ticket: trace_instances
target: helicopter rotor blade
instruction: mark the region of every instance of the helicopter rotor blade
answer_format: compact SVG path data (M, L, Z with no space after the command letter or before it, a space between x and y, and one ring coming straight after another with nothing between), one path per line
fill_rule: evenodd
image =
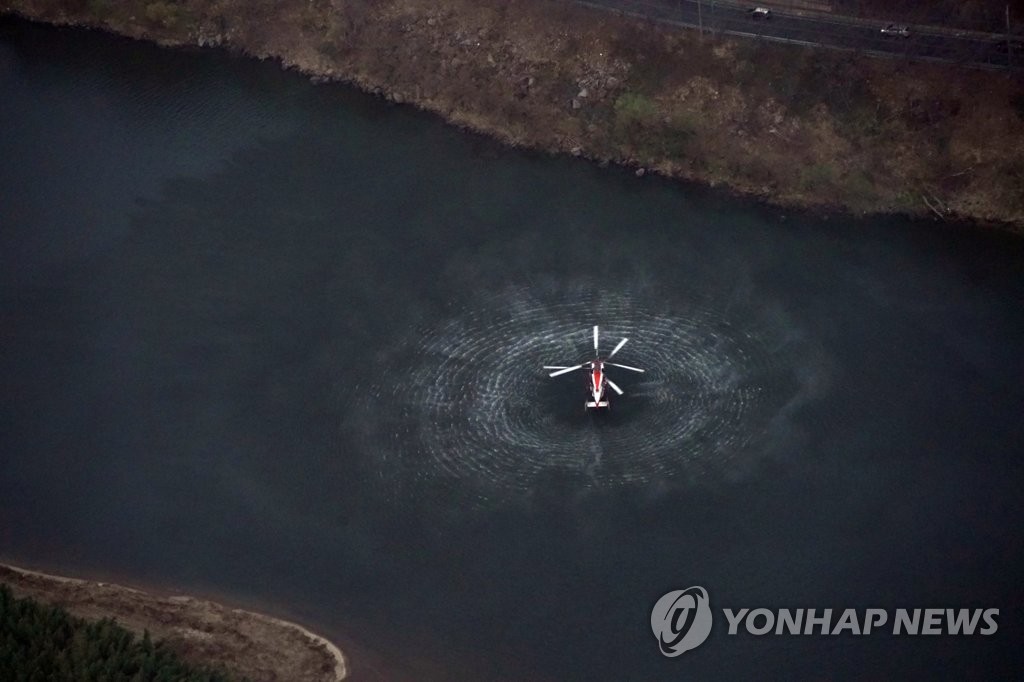
M581 364L573 367L564 368L549 374L550 377L554 377L574 371L582 368L585 366Z
M610 362L606 362L605 364L637 372L642 373L646 371L643 369L633 367Z
M606 378L608 385L620 396L625 393L613 382L609 379Z
M629 339L624 337L615 347L609 355L608 357L610 358L613 356L626 344Z
M598 327L596 324L593 329L594 345L594 349L596 353L598 351L599 341L599 332Z
M543 366L544 369L556 370L563 369L567 369L570 367L566 366Z

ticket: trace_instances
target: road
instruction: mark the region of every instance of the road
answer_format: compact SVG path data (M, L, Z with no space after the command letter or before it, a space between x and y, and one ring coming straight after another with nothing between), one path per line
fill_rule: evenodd
M797 13L773 9L769 19L755 18L750 11L754 3L748 5L694 0L575 0L580 4L596 8L643 16L656 20L725 34L838 49L852 50L880 56L902 57L956 63L991 68L1019 68L1024 61L1024 41L1017 35L1008 46L1006 36L938 27L910 26L909 37L883 35L880 29L887 23L818 13Z

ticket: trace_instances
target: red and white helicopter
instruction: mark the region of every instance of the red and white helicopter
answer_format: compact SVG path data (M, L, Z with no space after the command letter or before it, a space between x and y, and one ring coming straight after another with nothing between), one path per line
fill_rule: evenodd
M593 331L595 359L576 366L569 367L563 366L544 366L544 369L555 370L548 375L554 377L587 367L590 371L590 379L588 383L588 391L592 399L585 403L586 408L609 408L610 404L605 394L606 386L610 387L619 395L625 394L617 385L608 378L605 372L606 365L642 373L646 370L607 361L612 357L626 344L629 338L624 338L620 341L606 358L601 358L599 352L599 328L595 324Z

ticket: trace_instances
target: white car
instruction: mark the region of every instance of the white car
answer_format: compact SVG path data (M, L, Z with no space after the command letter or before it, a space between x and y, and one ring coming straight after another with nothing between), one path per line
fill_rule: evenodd
M748 12L755 18L761 18L768 19L771 17L771 13L770 9L763 7L755 7Z
M909 37L909 30L906 26L891 24L879 30L881 34L894 36L905 37Z

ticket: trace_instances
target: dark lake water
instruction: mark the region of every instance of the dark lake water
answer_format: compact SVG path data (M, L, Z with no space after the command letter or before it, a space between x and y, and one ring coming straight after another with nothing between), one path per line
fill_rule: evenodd
M408 678L638 680L670 679L1007 678L1020 676L1024 630L1024 467L1024 240L934 223L799 215L583 162L507 151L418 113L220 52L165 51L88 32L46 29L8 20L0 27L0 556L43 569L216 595L292 616L373 653ZM999 607L999 632L987 637L728 636L719 608ZM663 658L649 626L651 607L663 593L695 584L708 589L717 620L708 642L678 658ZM602 324L604 349L629 336L618 358L647 374L611 370L625 393L606 415L585 414L583 376L547 377L540 366L586 360L593 324Z

